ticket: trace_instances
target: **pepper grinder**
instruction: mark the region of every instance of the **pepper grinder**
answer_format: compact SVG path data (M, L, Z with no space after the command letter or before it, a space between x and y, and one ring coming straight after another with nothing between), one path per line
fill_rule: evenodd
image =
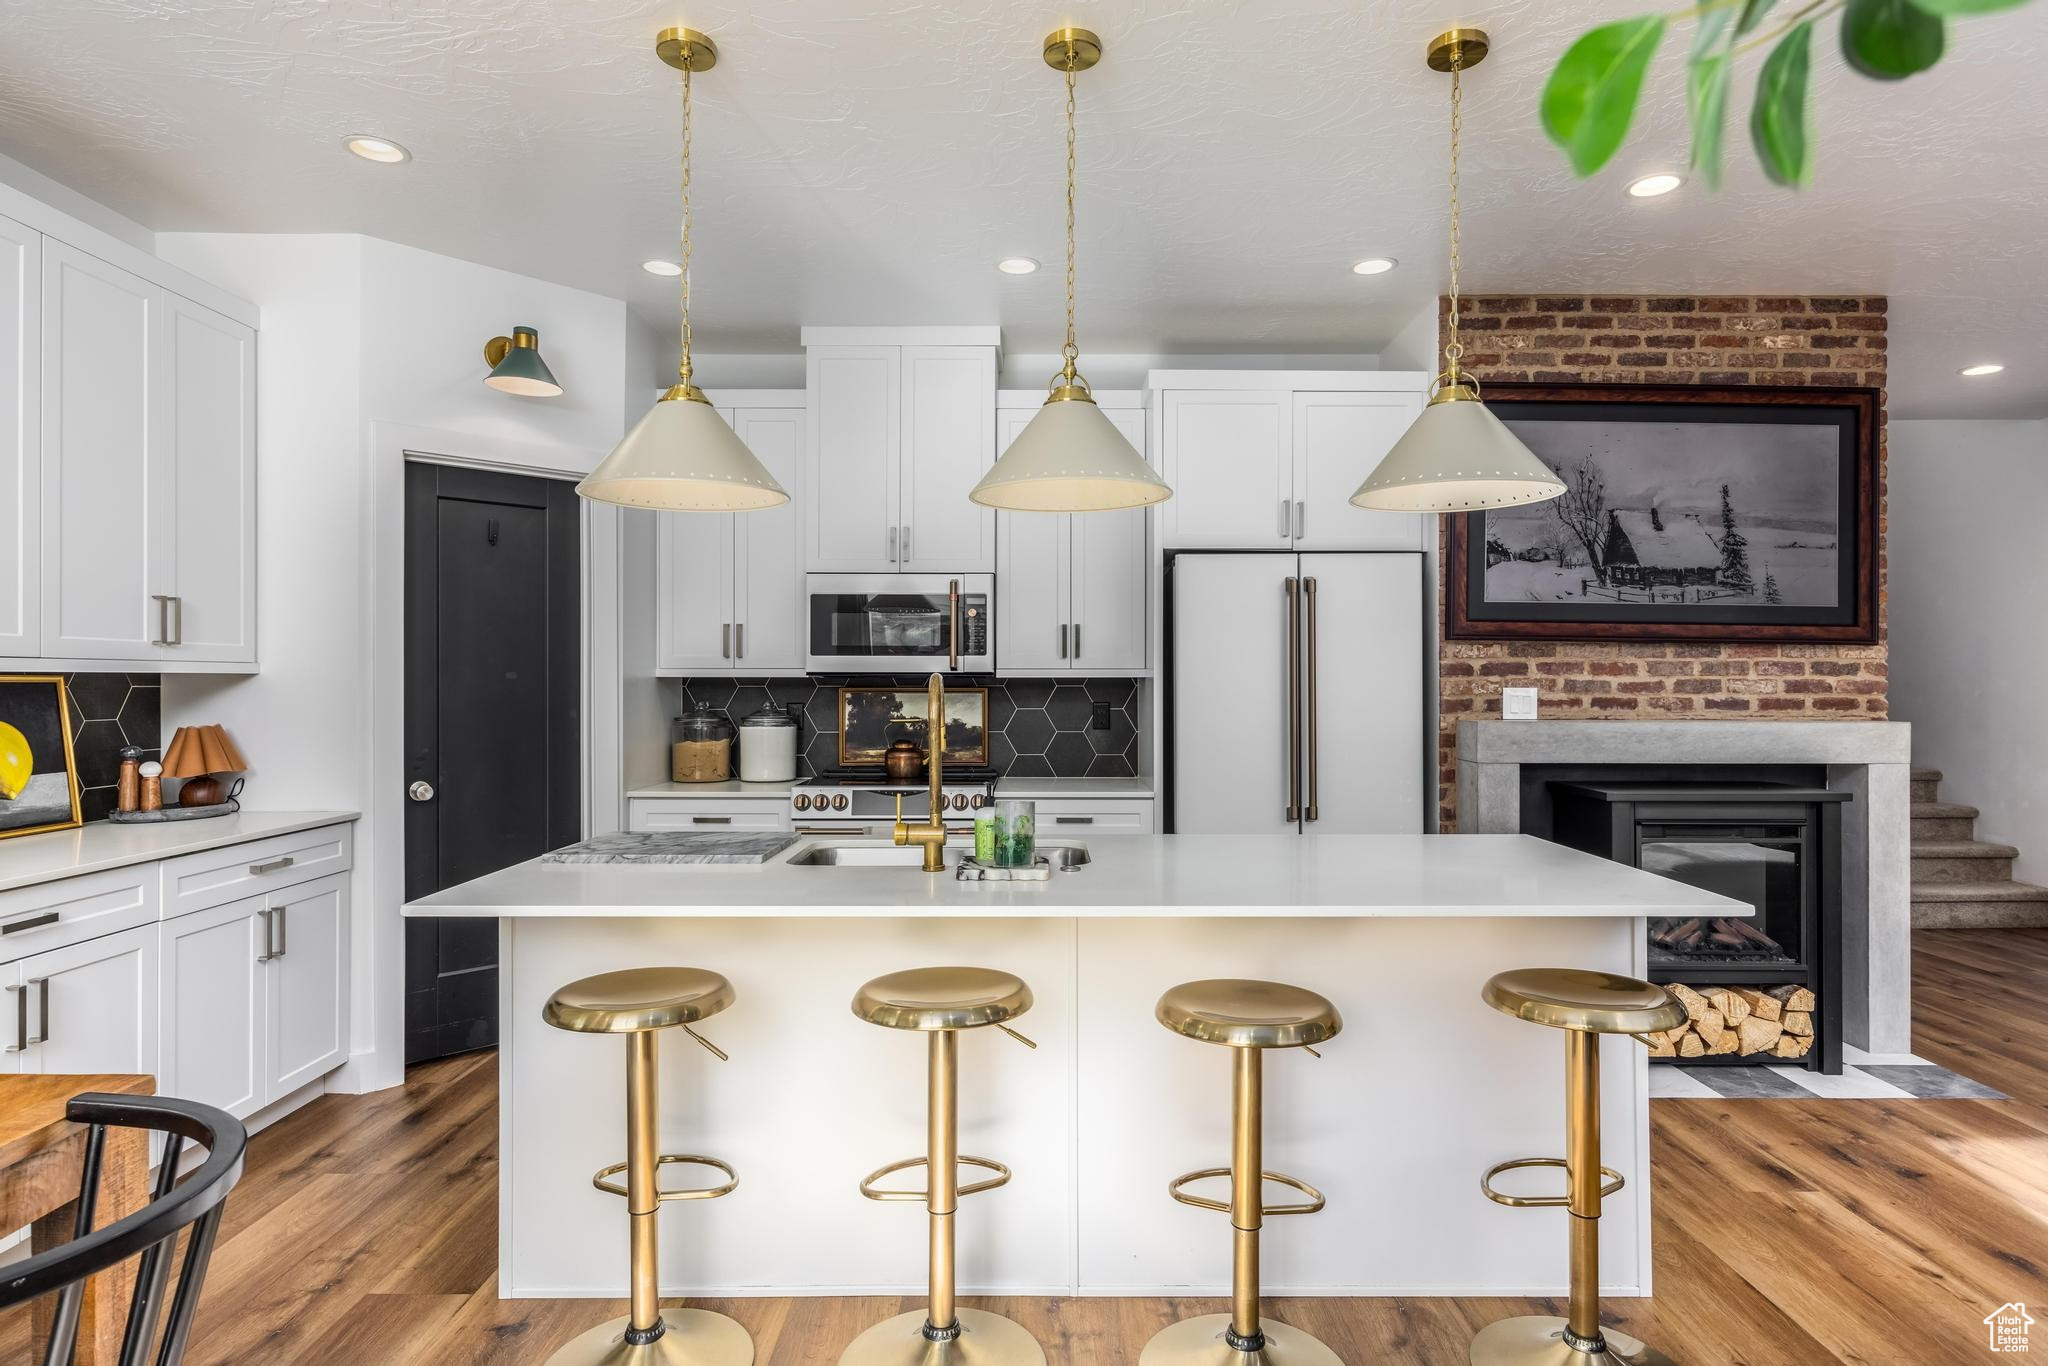
M138 747L126 746L119 751L119 765L116 809L123 813L133 813L139 809L140 799L140 786L139 767L144 751Z
M160 811L163 805L161 782L163 768L161 762L151 761L139 765L140 791L140 810L146 812Z

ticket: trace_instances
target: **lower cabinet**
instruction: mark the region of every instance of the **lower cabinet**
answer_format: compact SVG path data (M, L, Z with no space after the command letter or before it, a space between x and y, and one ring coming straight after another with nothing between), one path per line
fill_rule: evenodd
M337 874L180 916L163 924L162 1092L213 1104L242 1118L284 1097L339 1065L348 1055L348 877Z
M687 798L635 798L628 801L628 825L632 832L680 831L715 832L789 831L792 824L788 798L743 798L726 800Z
M1041 838L1073 838L1089 834L1148 834L1154 831L1154 803L1151 799L1059 798L1034 800L1037 835Z
M24 957L0 968L0 982L6 986L6 1018L0 1029L9 1040L0 1070L36 1073L100 1073L157 1074L159 1066L158 1030L159 928L152 923Z

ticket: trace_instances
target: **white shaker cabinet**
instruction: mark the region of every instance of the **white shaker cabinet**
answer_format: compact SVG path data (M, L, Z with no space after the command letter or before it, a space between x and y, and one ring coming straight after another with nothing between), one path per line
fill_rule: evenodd
M719 411L793 498L778 508L738 513L657 513L656 667L659 673L682 675L727 674L765 675L802 672L802 572L798 554L799 510L809 502L801 476L805 411L787 407L720 407Z
M0 217L0 657L35 656L40 650L40 474L41 234L22 224Z
M993 512L970 502L967 495L995 460L996 334L994 329L805 328L807 417L805 453L804 568L812 572L960 574L995 570L996 536Z
M1295 392L1291 429L1294 494L1299 505L1293 547L1305 551L1346 550L1405 551L1424 550L1425 516L1360 508L1349 503L1353 493L1413 422L1425 403L1421 392L1406 390L1386 392Z
M998 514L997 659L1003 671L1063 671L1113 675L1147 668L1147 606L1149 587L1146 509L1128 509L1111 512L1060 514L1004 511ZM1103 412L1141 454L1146 447L1143 407L1104 407ZM1007 406L1000 412L999 443L1005 449L1039 409Z
M39 655L45 658L111 660L161 666L255 663L254 329L87 253L45 236L42 250L41 623Z
M266 1103L283 1097L339 1066L348 1056L348 877L337 874L265 895L270 933L267 992Z
M1293 394L1284 390L1172 390L1159 395L1162 409L1160 468L1175 494L1160 507L1162 543L1169 548L1276 549L1291 545L1294 501L1292 462Z
M265 1041L268 918L262 914L266 900L258 895L165 921L163 928L163 1019L161 1091L216 1106L241 1119L265 1104Z
M30 1073L100 1073L155 1074L158 1069L158 927L154 922L28 956L0 970L9 987L7 1031L19 1032L25 1016L25 1037L10 1039L15 1046L27 1045L13 1056L17 1070Z

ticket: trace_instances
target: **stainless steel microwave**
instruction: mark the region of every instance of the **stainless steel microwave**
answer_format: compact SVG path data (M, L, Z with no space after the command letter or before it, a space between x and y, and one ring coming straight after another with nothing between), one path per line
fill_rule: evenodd
M806 670L815 673L986 673L994 671L993 575L869 574L812 574L806 576Z

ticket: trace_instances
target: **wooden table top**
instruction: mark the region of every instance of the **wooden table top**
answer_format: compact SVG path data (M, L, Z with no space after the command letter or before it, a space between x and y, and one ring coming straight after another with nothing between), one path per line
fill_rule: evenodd
M142 1074L22 1074L0 1076L0 1170L19 1163L79 1131L65 1120L66 1104L75 1095L91 1092L144 1095L155 1094L155 1077Z

